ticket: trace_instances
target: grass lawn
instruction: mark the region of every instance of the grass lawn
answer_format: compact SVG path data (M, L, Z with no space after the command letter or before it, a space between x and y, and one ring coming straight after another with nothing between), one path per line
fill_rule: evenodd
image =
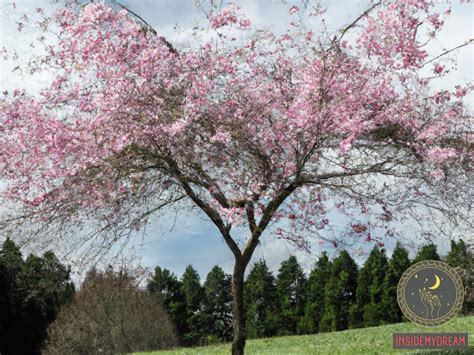
M248 340L246 344L246 354L289 354L293 355L306 354L369 354L410 353L406 350L392 350L392 333L397 332L468 332L471 350L462 353L474 354L474 316L468 317L457 317L446 324L438 327L423 327L410 323L402 323L391 325L311 335L266 338L255 340ZM170 351L161 351L141 354L150 354L170 355L187 354L191 355L204 354L230 354L230 343L212 346L189 348L181 348ZM443 354L438 350L429 350L429 354ZM452 351L448 354L460 353Z

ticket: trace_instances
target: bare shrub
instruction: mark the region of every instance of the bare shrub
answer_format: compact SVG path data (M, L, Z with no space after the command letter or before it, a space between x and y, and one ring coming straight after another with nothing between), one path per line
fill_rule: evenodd
M56 320L49 329L49 339L44 350L44 354L113 354L162 349L176 346L178 342L174 326L167 313L154 297L138 287L137 279L126 271L115 272L110 269L105 272L90 271L87 276L81 289L76 294L73 302L62 310Z

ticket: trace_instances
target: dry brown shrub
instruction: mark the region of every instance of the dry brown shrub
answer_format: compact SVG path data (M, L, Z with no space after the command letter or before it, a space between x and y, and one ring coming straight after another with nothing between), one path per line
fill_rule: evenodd
M115 354L171 348L178 344L175 328L169 316L156 299L138 286L137 279L125 271L115 272L109 269L105 272L90 271L80 290L76 294L73 302L62 310L56 320L49 329L49 338L43 354Z

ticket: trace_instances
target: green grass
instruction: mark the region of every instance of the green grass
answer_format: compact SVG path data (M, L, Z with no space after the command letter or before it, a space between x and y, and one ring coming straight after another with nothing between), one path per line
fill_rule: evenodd
M266 338L254 340L248 340L245 349L247 354L266 354L270 355L285 354L297 355L302 354L371 354L410 353L406 350L392 350L392 333L397 332L469 332L470 347L474 346L474 316L469 317L458 317L441 326L435 327L423 327L410 323L402 323L391 325L311 335ZM161 351L141 354L177 355L218 354L230 354L230 343L205 347L185 348L176 349L169 351ZM474 348L462 353L474 354ZM431 350L430 354L440 354L443 352ZM452 355L456 352L448 352Z

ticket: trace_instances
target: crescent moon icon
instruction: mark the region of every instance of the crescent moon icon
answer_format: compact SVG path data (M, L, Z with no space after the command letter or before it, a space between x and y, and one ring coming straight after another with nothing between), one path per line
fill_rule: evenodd
M434 275L436 280L434 285L428 288L433 290L436 289L440 286L440 278L436 275Z

